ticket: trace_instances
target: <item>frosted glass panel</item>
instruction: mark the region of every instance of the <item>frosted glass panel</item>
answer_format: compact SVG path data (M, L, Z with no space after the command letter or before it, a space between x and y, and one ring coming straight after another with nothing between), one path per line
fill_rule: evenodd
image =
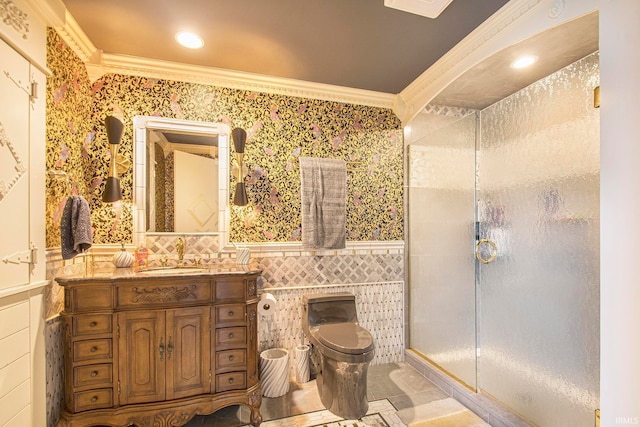
M478 171L478 215L481 225L481 237L492 239L498 248L495 262L479 266L479 388L537 425L546 426L586 426L594 424L594 413L599 401L599 112L593 106L593 89L598 83L598 55L594 54L481 111L482 134Z
M436 122L441 126L409 146L409 283L410 343L413 348L473 388L476 386L475 297L475 277L473 247L474 234L475 176L475 141L476 115L472 114L462 118L450 118L443 125L441 116L430 119L424 115L412 124L413 132L418 132L418 120L423 130Z

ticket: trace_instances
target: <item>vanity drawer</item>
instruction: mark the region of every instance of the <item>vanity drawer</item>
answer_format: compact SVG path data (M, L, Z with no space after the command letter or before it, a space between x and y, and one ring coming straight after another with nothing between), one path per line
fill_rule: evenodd
M91 283L90 286L81 286L65 288L65 310L68 312L78 312L109 309L113 308L113 296L111 284L103 284L99 282L97 283Z
M215 392L222 392L231 390L242 389L246 389L246 372L229 372L231 373L220 374L215 376Z
M245 304L228 304L226 305L220 305L215 307L215 313L214 317L216 325L221 324L244 322L245 318Z
M245 281L236 279L228 279L224 280L215 280L215 300L218 301L232 301L230 300L245 301Z
M174 279L172 280L136 282L118 286L116 292L116 299L118 308L131 308L154 307L160 305L183 305L208 304L211 299L211 288L209 280L195 279L188 279L186 280Z
M113 407L113 389L111 388L92 390L74 393L74 412L78 412L93 409Z
M78 362L103 359L111 359L113 355L112 348L112 339L96 339L94 340L87 340L77 341L73 343L73 361Z
M216 372L223 371L243 369L246 365L246 349L234 349L232 350L220 351L215 354L215 368Z
M223 346L227 348L235 346L246 346L246 327L232 327L230 328L220 328L215 330L215 346Z
M73 368L73 383L74 387L96 386L101 387L113 386L113 375L112 364L102 364L79 366Z
M79 336L112 333L112 316L109 314L95 314L93 315L78 315L73 317L73 336Z

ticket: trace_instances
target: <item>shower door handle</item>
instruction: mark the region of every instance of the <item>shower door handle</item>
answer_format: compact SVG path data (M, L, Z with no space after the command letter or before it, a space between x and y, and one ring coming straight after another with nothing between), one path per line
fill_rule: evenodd
M496 244L492 240L485 238L478 240L475 249L475 255L478 260L479 261L484 264L487 264L495 260L497 253L497 248ZM480 246L485 243L491 246L492 252L491 256L488 258L483 258L480 252Z

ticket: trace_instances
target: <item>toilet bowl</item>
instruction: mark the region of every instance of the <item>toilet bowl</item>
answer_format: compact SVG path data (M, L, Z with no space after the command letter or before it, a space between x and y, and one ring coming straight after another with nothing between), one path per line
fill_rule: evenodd
M367 376L368 366L374 355L374 342L370 333L358 324L357 314L354 295L349 293L337 293L335 294L315 294L303 296L303 304L302 327L305 335L315 351L320 354L320 371L316 378L318 391L323 405L333 413L345 419L358 419L365 415L368 409L367 394Z

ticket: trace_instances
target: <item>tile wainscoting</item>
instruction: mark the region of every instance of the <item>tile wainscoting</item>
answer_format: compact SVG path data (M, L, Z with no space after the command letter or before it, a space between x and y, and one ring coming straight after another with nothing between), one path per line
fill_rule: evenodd
M272 293L278 301L277 309L271 318L260 319L259 330L260 350L276 347L292 349L302 341L301 317L302 297L306 293L351 291L356 297L360 323L372 333L376 344L376 354L373 364L404 361L404 241L374 241L369 242L348 242L346 249L312 251L302 248L300 243L258 243L241 245L251 250L251 260L264 269L258 290ZM63 364L62 330L58 315L64 305L63 291L52 279L60 274L71 274L104 263L110 263L114 253L121 248L117 245L95 245L86 253L66 262L61 259L59 247L47 251L47 279L53 281L45 291L47 374L47 427L55 426L63 404ZM192 259L194 253L198 253L204 263L224 263L235 262L235 250L219 249L215 237L185 235L187 244L186 260ZM146 242L150 252L150 262L159 263L162 257L175 258L175 235L148 236ZM133 251L133 247L127 244L127 250Z

